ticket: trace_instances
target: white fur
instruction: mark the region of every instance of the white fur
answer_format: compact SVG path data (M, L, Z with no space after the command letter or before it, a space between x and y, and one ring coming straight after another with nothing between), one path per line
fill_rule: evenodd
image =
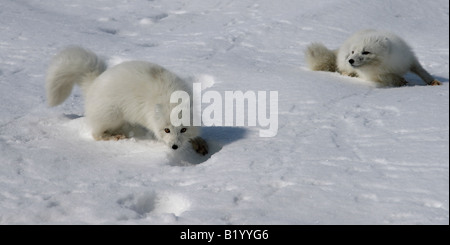
M55 106L63 102L69 95L75 83L81 86L85 99L85 110L87 121L92 129L93 137L98 140L113 138L118 134L122 134L121 130L127 125L140 125L153 132L156 138L162 141L174 150L180 147L188 141L197 137L199 133L198 128L193 126L184 126L174 127L170 121L170 113L177 104L170 103L170 97L173 91L186 91L190 96L191 92L184 81L166 69L158 65L141 61L130 61L122 63L106 70L105 62L92 52L79 47L69 47L60 52L53 60L48 71L46 84L47 92L47 99L50 106Z
M373 30L363 30L354 34L344 42L342 46L337 50L333 51L320 44L311 44L306 51L306 57L309 67L313 70L318 70L337 71L345 75L356 76L367 80L376 82L383 86L401 86L406 84L403 75L410 71L415 73L423 79L428 84L436 85L441 83L433 78L420 64L411 49L406 42L396 35L385 31ZM328 69L322 67L336 67L336 70ZM335 55L336 59L329 59Z

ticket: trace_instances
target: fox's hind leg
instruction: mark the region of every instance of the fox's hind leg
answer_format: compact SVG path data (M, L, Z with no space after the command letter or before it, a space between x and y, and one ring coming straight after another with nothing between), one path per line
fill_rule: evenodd
M113 111L109 113L92 113L92 111L88 111L91 112L87 114L88 123L89 123L92 129L92 135L95 140L118 140L126 138L123 128L125 124L125 122L120 114L121 113L114 113Z
M116 126L115 124L114 127L111 125L102 125L101 127L97 127L93 129L92 134L94 139L99 141L100 140L115 140L115 141L127 138L125 132L122 131L122 125Z
M97 136L93 134L94 139L98 141L102 140L103 141L107 141L112 140L117 141L122 139L126 139L127 138L125 134L123 134L120 132L110 132L109 130L107 131L106 131L102 134L99 136Z
M424 81L429 85L435 86L436 85L441 85L443 84L439 81L435 79L420 65L418 61L416 61L411 68L411 71L421 77L423 81Z

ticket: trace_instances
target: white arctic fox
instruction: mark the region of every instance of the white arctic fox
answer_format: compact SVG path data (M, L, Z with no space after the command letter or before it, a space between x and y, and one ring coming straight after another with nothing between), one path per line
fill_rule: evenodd
M433 78L420 64L411 49L406 42L396 35L385 31L373 30L363 30L356 33L346 40L340 48L336 50L330 50L320 43L314 43L309 46L305 52L306 60L310 69L322 71L340 72L342 74L350 76L354 76L378 83L382 86L402 86L407 84L406 80L402 76L410 71L418 75L429 85L441 85L441 83Z
M46 85L47 101L50 106L60 105L70 94L75 83L81 87L85 100L85 112L88 124L92 129L92 136L97 140L121 139L126 137L123 132L126 125L140 125L153 132L156 138L175 150L189 141L197 152L203 155L207 154L208 147L205 141L199 137L198 127L181 125L176 127L171 124L170 117L171 111L177 104L170 103L171 94L175 91L186 91L190 96L191 92L184 81L169 71L158 65L141 61L134 61L124 62L107 70L105 62L92 52L74 45L63 50L54 57L47 72Z

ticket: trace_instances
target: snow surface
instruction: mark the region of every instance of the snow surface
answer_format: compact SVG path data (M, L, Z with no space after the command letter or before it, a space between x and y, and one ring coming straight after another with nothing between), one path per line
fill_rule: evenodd
M147 0L125 1L62 0L54 1L22 0L1 0L0 8L0 224L449 224L449 4L447 0L391 0L369 1L347 0L290 1L254 0L237 1L227 0ZM58 50L71 43L84 46L107 58L109 65L135 59L155 62L192 81L201 82L216 91L279 91L279 134L272 138L259 138L259 127L205 127L202 134L211 146L211 155L201 157L188 150L174 152L144 133L133 138L115 142L97 142L91 138L83 117L83 98L78 88L63 105L53 108L46 107L44 85L46 69L51 58ZM407 40L426 69L445 85L436 87L426 86L413 74L406 75L412 85L400 88L376 88L370 83L332 73L308 71L302 52L310 42L319 41L335 49L352 33L362 28L375 28L393 31Z

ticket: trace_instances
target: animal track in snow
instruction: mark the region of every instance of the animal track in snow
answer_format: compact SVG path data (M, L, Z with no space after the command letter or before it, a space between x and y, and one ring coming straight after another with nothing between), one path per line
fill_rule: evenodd
M189 209L191 204L189 200L182 195L178 194L171 193L163 194L157 194L154 192L148 192L141 194L130 194L124 197L117 200L117 204L118 204L122 207L127 208L133 211L137 214L137 218L144 218L149 215L154 214L172 214L178 216Z
M181 214L189 209L191 205L190 201L182 195L180 194L171 193L171 194L162 195L158 200L157 204L154 211L156 213L171 213L175 215L176 216L180 216Z
M110 28L99 27L98 30L107 34L114 35L116 35L118 32L118 30Z
M166 13L160 13L162 14L158 14L140 19L139 24L143 25L147 25L156 23L162 20L163 19L167 18L169 15Z
M154 192L148 192L150 193L145 193L137 196L134 194L127 195L127 196L118 200L117 203L121 206L132 210L137 213L139 218L141 218L154 210L157 196Z

